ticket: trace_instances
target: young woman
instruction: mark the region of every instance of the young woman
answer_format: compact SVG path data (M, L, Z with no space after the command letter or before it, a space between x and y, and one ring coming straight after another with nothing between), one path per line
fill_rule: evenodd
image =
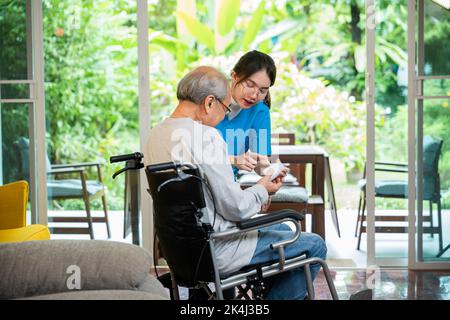
M240 170L251 171L254 169L258 172L269 165L267 157L271 155L271 147L270 143L271 133L270 108L270 97L269 88L274 84L276 76L276 67L272 58L268 55L258 51L254 50L242 56L234 67L231 73L231 84L232 102L230 106L231 112L216 127L228 145L228 151L235 175Z

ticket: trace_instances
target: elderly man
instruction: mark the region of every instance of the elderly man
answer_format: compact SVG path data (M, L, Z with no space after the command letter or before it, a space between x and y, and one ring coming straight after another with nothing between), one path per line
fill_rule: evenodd
M144 158L146 165L177 160L189 162L199 166L212 189L213 199L209 192L205 192L209 221L213 222L214 231L221 231L234 227L236 221L250 218L264 210L269 201L269 195L275 193L282 186L282 175L272 181L270 175L264 176L253 186L244 190L235 181L225 142L215 127L230 110L229 106L231 98L228 82L225 76L214 68L203 66L191 71L179 82L177 90L178 105L170 116L151 130ZM215 242L215 247L219 271L224 274L233 272L249 264L265 262L278 259L278 252L270 249L268 244L292 237L292 230L284 224L262 228L262 229L232 238ZM307 292L302 269L298 269L272 277L265 299L304 299ZM325 259L326 247L323 240L315 234L303 233L296 242L286 247L286 259L304 254ZM320 267L312 265L311 270L314 278Z

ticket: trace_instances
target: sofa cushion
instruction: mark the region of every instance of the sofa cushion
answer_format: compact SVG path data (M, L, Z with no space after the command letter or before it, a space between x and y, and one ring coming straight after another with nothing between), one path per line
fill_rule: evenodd
M407 198L408 192L408 185L407 181L399 180L375 180L375 195L381 197L398 197ZM358 182L358 187L364 192L366 185L366 181L367 180L363 179Z
M143 291L127 290L86 290L84 291L76 291L57 293L44 295L40 295L31 297L21 298L18 300L166 300L167 298L158 294Z
M96 240L48 240L46 241L32 241L17 243L0 243L0 279L2 279L0 286L0 299L10 299L81 290L151 290L152 293L167 297L166 291L158 281L154 280L151 286L145 285L152 278L149 273L153 261L147 250L134 245L112 241Z

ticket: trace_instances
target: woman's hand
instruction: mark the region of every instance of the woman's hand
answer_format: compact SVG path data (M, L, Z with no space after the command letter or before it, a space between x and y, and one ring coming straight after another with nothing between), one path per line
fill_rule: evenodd
M268 156L257 154L256 153L257 163L257 164L254 170L255 170L256 173L262 176L263 174L264 176L263 171L270 166L270 162Z
M258 155L249 151L247 151L247 152L238 156L230 156L230 160L231 164L232 164L239 169L242 170L250 172L254 170L257 164L257 157Z

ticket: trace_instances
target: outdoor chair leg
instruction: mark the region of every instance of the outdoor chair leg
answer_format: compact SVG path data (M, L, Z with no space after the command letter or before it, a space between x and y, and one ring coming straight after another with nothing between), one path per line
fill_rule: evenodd
M107 233L108 239L112 237L111 236L109 222L107 209L106 198L106 197L103 193L102 197L102 201L103 205L105 224L106 222Z
M441 203L440 198L437 203L438 221L438 226L439 246L439 250L442 251L443 249L443 243L442 228L442 224L441 207Z
M357 250L360 250L360 245L362 234L363 225L364 219L365 207L366 205L365 198L363 199L362 210L360 220L361 220L360 223L359 233L358 237Z
M430 211L429 209L430 221L430 227L431 227L430 229L432 230L431 234L431 238L434 238L433 217L433 205L431 199L429 202Z
M443 249L440 251L436 257L439 258L449 249L450 249L450 244L448 245Z
M86 176L84 172L81 172L80 174L82 189L82 194L85 205L85 206L88 222L89 231L91 240L94 239L93 227L93 223L91 214L90 209L89 196L87 191L86 180Z
M358 207L356 223L355 231L355 235L353 236L357 237L358 228L360 221L360 215L362 200L362 194L360 194Z
M86 212L88 221L88 226L91 240L94 239L93 226L92 218L90 210L89 198L84 197L85 207Z

